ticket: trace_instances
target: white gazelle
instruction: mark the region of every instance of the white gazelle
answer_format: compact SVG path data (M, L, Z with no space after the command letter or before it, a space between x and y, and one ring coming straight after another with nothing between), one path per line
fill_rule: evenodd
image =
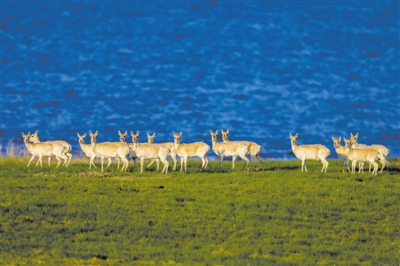
M173 168L172 170L174 171L176 170L176 166L177 162L175 149L174 144L173 142L162 142L164 143L159 143L166 146L170 151L171 152L167 155L170 157L171 157L174 163ZM153 135L151 135L147 133L148 141L148 143L154 143L154 140L156 133L153 133ZM152 160L148 166L147 167L147 168L151 166L156 160ZM158 161L157 163L157 171L158 169Z
M141 166L140 167L140 173L144 172L143 171L143 166L145 158L146 159L151 159L160 160L163 164L163 169L161 173L164 173L164 171L167 175L168 171L169 164L166 158L170 151L169 150L166 146L159 144L140 143L138 142L139 132L135 134L131 131L132 143L128 144L134 155L140 159Z
M254 171L259 161L262 165L262 170L264 170L264 165L259 154L261 149L263 148L262 146L257 144L257 143L250 141L230 141L229 138L229 128L228 130L224 132L225 131L221 130L223 142L226 143L231 142L231 143L235 142L238 143L242 143L248 146L248 154L245 155L250 155L251 157L255 159L256 162L254 166ZM235 160L236 156L231 159Z
M67 162L68 158L65 154L65 147L57 143L32 143L29 141L30 137L30 131L27 135L22 132L22 136L26 147L31 154L32 155L28 163L27 168L31 162L35 157L39 158L37 163L36 166L37 166L39 162L41 167L42 167L42 158L45 157L51 157L55 156L58 162L57 167L60 165L62 159Z
M71 160L72 156L71 152L72 146L67 142L63 140L50 140L42 143L57 143L65 147L65 155L67 156L67 160L64 163L64 165L68 166ZM38 135L38 130L36 130L36 132L31 134L29 141L35 143L41 143L41 142ZM48 157L49 164L50 166L50 161L51 157Z
M94 165L94 160L96 156L92 148L92 145L90 144L85 144L86 133L83 134L85 135L79 135L81 134L77 133L79 143L82 151L90 160L89 165L89 170L93 164L93 167L97 168L95 164ZM108 168L111 163L111 158L106 158L108 159L108 164L107 166ZM116 158L118 162L118 169L119 167L119 162L120 162L119 158Z
M381 172L380 170L381 174L386 165L389 166L389 162L387 159L387 157L390 152L390 150L386 147L382 145L377 144L371 145L359 144L358 141L358 132L355 136L351 133L350 132L351 137L350 138L352 146L352 147L357 148L366 148L374 150L380 154L380 161L382 165ZM371 171L371 165L370 163L369 171Z
M218 131L217 129L215 133L210 130L210 133L212 141L212 148L216 155L220 157L220 169L222 172L222 166L223 158L227 156L232 156L232 169L236 168L235 167L235 158L238 156L245 161L245 163L242 168L242 171L246 165L247 166L247 170L249 170L249 159L245 156L249 153L249 149L248 146L242 143L238 142L218 143L217 140L218 135Z
M341 146L341 137L338 138L332 137L334 147L338 156L344 160L343 168L344 166L343 173L345 170L346 165L348 167L346 168L350 171L351 171L348 165L349 161L347 157L347 151L345 146Z
M100 158L101 162L101 171L103 171L103 166L105 157L106 158L117 158L121 160L122 164L121 171L126 171L126 170L128 166L129 162L126 157L127 156L129 152L129 148L126 144L119 142L109 142L97 143L98 130L94 133L93 134L90 130L89 132L91 139L91 146L96 156L96 157Z
M378 168L378 164L375 161L382 156L379 153L372 149L368 148L355 148L351 147L351 140L349 139L344 138L345 143L346 147L346 153L347 157L351 162L352 160L352 173L355 173L355 168L358 161L360 165L359 168L359 172L360 172L362 168L361 168L364 162L369 162L374 168L372 174L373 175L377 175Z
M208 164L208 160L206 156L210 149L210 146L205 143L201 142L187 143L181 143L182 132L178 133L173 132L174 140L174 148L176 153L181 159L181 170L179 171L183 171L183 165L186 173L187 167L187 162L188 158L194 157L198 157L202 160L202 165L199 171L204 171Z
M331 153L329 149L325 146L320 144L300 145L297 145L297 141L298 135L297 133L294 137L290 132L290 137L292 150L294 154L298 159L302 161L302 170L303 172L303 168L307 173L306 162L306 160L321 160L323 166L321 172L326 172L329 164L327 160L326 159Z

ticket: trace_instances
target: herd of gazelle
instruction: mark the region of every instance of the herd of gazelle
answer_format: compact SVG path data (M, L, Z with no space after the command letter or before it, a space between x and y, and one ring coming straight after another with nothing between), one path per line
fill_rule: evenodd
M117 169L122 161L121 171L126 171L129 164L129 160L138 158L140 162L140 173L143 173L144 160L152 160L147 167L156 162L159 171L159 161L163 163L162 173L167 173L169 165L166 157L171 157L174 163L172 170L176 170L177 161L176 156L181 157L181 166L180 171L187 170L187 159L193 157L199 157L202 162L200 171L204 170L208 164L207 154L211 147L204 142L181 143L182 132L173 134L174 142L154 143L155 133L151 135L147 133L148 143L139 143L139 131L135 134L131 130L132 143L126 142L127 130L124 134L119 131L119 142L107 142L97 143L98 130L94 133L89 131L91 143L85 144L86 132L82 135L77 133L79 143L82 151L89 159L89 168L95 167L94 158L101 158L101 171L103 171L104 158L108 160L108 168L111 163L111 159L115 159L118 163ZM370 164L369 171L373 165L372 175L377 175L378 168L377 159L382 163L381 171L389 164L387 157L390 151L382 145L366 145L358 143L358 132L355 136L351 133L350 139L344 138L345 146L341 146L341 138L332 137L334 147L337 153L344 161L344 167L350 170L347 162L352 161L351 173L355 173L356 164L359 163L359 172L362 171L365 161ZM250 155L256 161L254 167L260 162L264 171L264 164L259 154L263 147L252 141L229 141L229 130L222 132L222 142L218 142L218 129L214 132L210 130L212 149L220 159L220 168L222 172L222 162L225 157L232 157L232 169L235 169L235 161L238 156L245 162L242 169L246 166L249 171L249 160L246 156ZM65 141L59 140L40 142L38 131L32 134L22 134L24 142L31 155L28 166L34 158L38 157L37 165L42 165L42 158L47 156L50 164L50 158L54 157L58 160L57 168L64 159L64 165L68 166L71 160L71 145ZM302 171L307 171L306 160L320 160L323 166L321 172L326 172L329 164L326 159L331 153L327 147L321 144L297 145L298 134L294 135L289 134L292 150L295 156L302 161Z

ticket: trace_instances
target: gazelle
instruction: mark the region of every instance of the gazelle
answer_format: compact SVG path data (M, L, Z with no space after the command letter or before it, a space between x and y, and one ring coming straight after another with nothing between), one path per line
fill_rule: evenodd
M337 138L333 137L332 138L334 145L334 147L339 157L343 159L344 161L343 167L347 166L348 170L351 171L348 165L349 161L347 157L347 153L346 148L345 146L341 146L341 137ZM343 172L345 172L345 169L343 169Z
M358 132L355 136L351 133L350 132L351 137L350 138L352 146L352 147L357 148L366 148L374 150L380 154L380 160L382 165L381 172L380 170L381 174L383 170L385 167L385 166L390 164L388 160L387 161L387 157L390 152L390 150L384 146L382 145L377 144L371 145L359 144L358 141ZM371 165L370 163L369 171L371 171Z
M232 169L236 168L234 163L237 156L241 157L245 162L245 163L242 168L242 171L246 165L247 166L247 170L249 170L249 160L246 156L249 152L249 147L246 145L240 142L236 142L218 143L217 140L218 135L218 131L217 129L215 133L210 130L210 133L212 141L212 148L216 155L220 157L220 169L222 172L222 166L223 158L226 156L232 156Z
M168 149L169 147L170 153L167 155L171 157L174 163L173 170L174 171L176 170L176 166L177 162L175 149L174 147L174 143L172 142L164 142L159 144L165 145ZM151 135L147 133L148 141L148 143L154 143L155 133L152 134L154 135ZM147 167L147 168L150 167L155 160L152 160L148 166ZM158 169L158 163L157 165L157 171Z
M52 141L47 141L45 142L52 143L57 143L65 147L65 155L67 156L67 160L64 163L65 166L68 166L71 160L72 156L72 155L70 152L72 148L72 146L67 142L63 140L50 140ZM36 132L31 134L29 141L35 143L41 143L41 142L38 135L38 130L36 130ZM49 164L50 166L50 161L51 157L48 157Z
M174 146L175 152L181 159L181 171L180 169L181 173L184 165L185 171L186 173L187 169L187 162L188 158L193 157L198 157L202 160L202 165L199 171L203 171L207 166L208 164L208 160L206 156L210 149L210 146L202 142L186 143L181 143L182 132L178 133L173 132L174 140Z
M170 151L169 150L166 146L159 144L155 144L143 143L139 144L138 139L139 135L139 131L135 134L131 131L132 142L134 142L132 144L128 144L130 149L131 149L136 156L140 159L141 164L140 169L140 173L144 172L143 171L143 166L145 158L146 159L155 159L160 160L163 164L163 169L161 173L163 173L167 174L168 172L168 168L169 164L166 158Z
M79 143L82 151L90 160L89 165L89 170L93 164L93 167L97 168L95 164L94 165L94 160L96 157L96 156L92 148L91 144L85 144L86 133L83 134L85 135L79 135L79 133L77 133ZM109 167L112 161L111 162L111 158L106 158L108 159L108 163L107 168ZM114 158L117 160L118 164L117 169L119 169L120 158Z
M104 159L107 158L119 158L122 162L121 172L122 171L126 171L126 170L128 166L129 162L126 158L129 152L129 148L126 144L119 142L109 142L97 143L98 130L94 133L93 134L90 130L89 132L91 139L91 146L96 156L100 158L101 160L101 170L103 173L103 169Z
M302 172L304 168L307 173L306 162L306 160L310 159L313 160L321 160L323 166L321 172L325 172L326 173L328 165L329 165L328 161L326 159L331 153L329 149L325 146L320 144L302 145L297 145L297 141L298 135L297 133L294 137L290 132L289 138L290 136L292 150L295 155L298 159L302 161Z
M256 162L253 169L255 170L258 163L259 162L261 162L262 166L262 170L264 170L264 165L259 154L262 147L256 143L251 141L230 141L229 138L229 129L225 132L222 130L221 130L223 142L225 143L232 142L242 143L248 146L248 154L245 155L250 155L251 157L255 159ZM236 158L236 156L231 159L235 160Z
M351 140L349 139L344 138L344 139L346 146L346 153L349 160L352 161L352 173L355 173L355 170L357 162L368 162L373 165L374 169L373 170L372 175L377 175L378 168L378 164L374 161L381 157L380 153L375 151L375 150L368 148L355 148L351 147ZM359 168L359 173L361 170L361 165Z
M50 157L55 156L58 162L57 167L60 165L62 159L67 162L68 158L65 154L65 147L57 143L30 143L29 140L31 135L30 132L28 134L24 134L22 131L22 135L25 145L32 156L29 161L27 167L28 167L31 162L35 157L39 157L38 163L35 165L37 166L39 162L41 167L42 167L42 158L45 157Z
M78 140L79 144L82 151L90 160L89 165L89 170L93 164L93 167L97 168L93 161L95 161L94 160L96 156L92 148L91 144L85 144L86 133L85 132L82 136L78 133L77 132ZM110 164L111 159L112 158L108 158Z

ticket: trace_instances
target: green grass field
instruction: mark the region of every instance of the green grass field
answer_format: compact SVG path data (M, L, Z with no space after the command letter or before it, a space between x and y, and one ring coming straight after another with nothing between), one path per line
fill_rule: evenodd
M117 172L115 163L101 175L98 169L89 170L87 160L73 161L68 168L63 167L55 168L55 159L50 168L45 161L43 168L31 166L27 169L28 158L2 158L0 164L1 181L0 208L0 264L5 265L128 265L367 265L400 265L400 159L391 159L389 170L372 177L368 171L358 174L342 173L342 161L330 160L327 174L320 174L321 162L307 161L308 173L301 173L301 161L266 161L266 171L241 171L242 161L237 162L237 169L232 172L230 161L224 162L224 173L219 173L219 162L211 162L206 172L198 173L201 161L191 161L188 165L188 173L170 172L166 175L161 175L152 168L141 175L131 163L126 173Z

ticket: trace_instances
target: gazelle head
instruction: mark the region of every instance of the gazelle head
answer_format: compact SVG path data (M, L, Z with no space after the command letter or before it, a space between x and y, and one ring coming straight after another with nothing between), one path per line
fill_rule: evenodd
M97 138L98 132L97 129L95 133L92 133L90 130L89 133L91 139L91 143L95 143L94 144L97 142Z
M332 145L336 148L339 148L341 145L341 137L337 138L333 137L332 138L334 145Z
M148 133L147 132L148 143L154 143L155 134L157 133L155 133L152 135L151 135Z
M351 146L351 139L348 139L344 138L345 146L346 148L350 148Z
M295 136L293 136L290 132L289 138L290 136L291 144L293 145L297 145L297 142L298 134L297 132Z
M358 144L358 133L355 135L354 136L351 132L350 135L351 135L350 138L351 144Z
M118 132L121 144L122 143L126 143L126 141L127 131L124 132L126 133L121 133L119 130Z
M229 128L225 133L222 128L221 132L223 141L229 141Z
M29 138L31 134L30 133L29 131L27 134L24 134L22 131L22 135L24 143L29 143Z
M217 129L215 133L210 130L210 134L212 139L212 141L217 141L218 135L218 131Z
M86 136L86 133L82 134L84 135L79 135L79 133L77 133L78 139L78 141L80 144L84 144L85 143L84 140Z
M135 134L131 131L130 133L132 138L132 142L134 143L138 143L139 132L138 130L136 134Z
M174 143L176 144L180 144L181 140L182 132L178 133L173 132L174 139Z
M38 130L35 131L35 132L30 135L29 140L31 142L36 143L40 142L40 140L38 136Z

